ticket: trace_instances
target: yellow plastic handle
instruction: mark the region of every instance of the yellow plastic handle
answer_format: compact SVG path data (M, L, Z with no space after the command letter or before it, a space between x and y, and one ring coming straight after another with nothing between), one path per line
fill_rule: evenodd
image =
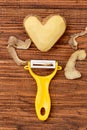
M49 81L50 83L49 79L44 77L43 79L43 77L39 77L38 80L36 80L38 88L37 89L37 93L35 103L36 112L39 119L44 121L45 120L47 119L50 112L51 104L51 102L49 92ZM41 112L44 111L44 113Z
M36 113L39 119L43 121L47 119L49 115L51 107L51 101L49 93L49 85L51 80L55 75L57 71L57 70L61 70L62 68L60 65L59 67L57 61L56 64L56 68L55 69L50 75L46 76L40 76L35 74L32 70L30 66L30 62L28 62L28 66L25 66L24 69L29 70L30 73L36 81L38 89L37 87L37 93L35 103ZM44 113L42 113L42 110L44 110Z

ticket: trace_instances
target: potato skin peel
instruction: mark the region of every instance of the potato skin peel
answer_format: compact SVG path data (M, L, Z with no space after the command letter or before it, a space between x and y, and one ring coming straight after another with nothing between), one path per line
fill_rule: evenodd
M76 79L81 77L81 73L77 70L76 70L75 66L76 64L76 60L84 60L86 58L86 54L85 50L78 50L74 52L70 57L66 65L64 71L66 72L64 73L66 78L69 79Z
M76 40L77 38L83 36L87 34L87 28L86 26L85 30L79 33L74 33L76 34L71 35L71 37L68 42L71 47L75 50L79 49L78 48L78 42Z
M14 36L10 36L8 42L8 44L7 49L10 55L13 59L16 64L19 65L24 65L28 62L27 61L20 59L17 54L15 48L18 49L28 49L29 48L31 44L31 40L30 39L26 39L25 42L19 39Z

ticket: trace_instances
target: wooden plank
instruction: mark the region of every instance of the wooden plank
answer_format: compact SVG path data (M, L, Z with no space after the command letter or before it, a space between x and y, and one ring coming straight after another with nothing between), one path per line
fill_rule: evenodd
M64 73L64 68L69 57L74 51L68 44L68 40L71 34L82 31L87 25L87 0L65 0L67 1L61 0L62 1L54 0L56 1L50 0L46 1L46 0L42 1L38 0L28 0L30 1L24 0L15 0L14 2L9 0L0 0L0 130L35 130L44 130L42 129L51 130L87 130L87 57L85 61L78 61L77 66L78 70L82 73L82 78L77 80L66 80ZM24 70L22 66L20 67L15 64L9 55L6 48L7 46L8 37L13 34L23 40L29 37L28 36L25 31L23 25L23 20L26 15L31 14L38 15L43 18L49 15L55 13L60 14L66 18L67 24L67 30L63 36L54 46L49 52L43 53L38 50L33 43L29 49L30 50L17 50L18 55L23 59L29 60L32 59L51 59L58 60L61 66L62 64L63 70L58 72L52 81L50 85L50 94L52 102L52 107L50 115L47 121L43 122L39 121L37 117L35 112L35 108L34 104L37 90L36 84L34 80L28 72ZM86 43L87 39L87 35L78 39L79 43L80 43L79 48L84 48L87 52L87 45ZM44 72L41 70L35 70L35 72L41 75L46 75L52 72L50 70L44 70Z
M17 130L17 128L5 127L0 127L0 130Z
M63 9L64 8L69 9L73 9L77 8L80 9L84 9L82 8L86 9L87 5L87 1L85 0L71 0L73 1L69 0L65 0L67 1L61 0L62 1L58 0L43 0L45 1L41 0L27 0L29 1L25 0L20 0L22 1L18 0L14 0L14 2L9 0L0 0L0 4L3 8L7 7L5 8L29 8L27 9L31 8L36 9L37 8L42 9L43 8L47 9L51 8L55 9L56 7L56 9L60 8L58 9L62 8Z

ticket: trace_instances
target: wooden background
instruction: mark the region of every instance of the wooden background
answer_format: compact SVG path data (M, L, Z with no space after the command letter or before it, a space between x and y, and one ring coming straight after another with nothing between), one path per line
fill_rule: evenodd
M82 31L87 25L87 0L0 0L0 130L57 130L87 130L87 57L85 61L78 61L77 66L78 70L82 73L82 78L77 80L67 80L64 76L64 68L69 57L74 51L68 44L68 41L71 34ZM40 52L34 45L33 42L29 50L17 50L19 56L23 59L29 60L32 59L54 59L59 61L59 63L63 68L63 70L58 72L52 81L50 85L50 92L52 103L52 107L50 115L47 121L43 122L38 120L37 115L36 117L35 109L34 105L36 92L37 88L34 80L27 71L24 70L22 66L20 67L15 64L9 55L6 48L7 47L7 43L9 36L14 35L23 40L24 40L28 37L24 29L23 24L23 20L26 15L31 14L35 14L40 16L43 18L51 14L57 14L55 13L60 14L65 17L67 24L67 30L63 36L54 46L49 52L45 53ZM84 48L87 52L87 35L78 39L79 43L79 48ZM41 75L46 74L49 72L40 70L39 73Z

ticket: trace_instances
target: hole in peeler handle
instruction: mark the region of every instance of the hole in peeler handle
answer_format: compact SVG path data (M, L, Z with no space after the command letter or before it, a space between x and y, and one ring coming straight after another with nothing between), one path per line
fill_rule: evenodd
M42 107L40 112L43 117L45 114L45 109L46 108Z

